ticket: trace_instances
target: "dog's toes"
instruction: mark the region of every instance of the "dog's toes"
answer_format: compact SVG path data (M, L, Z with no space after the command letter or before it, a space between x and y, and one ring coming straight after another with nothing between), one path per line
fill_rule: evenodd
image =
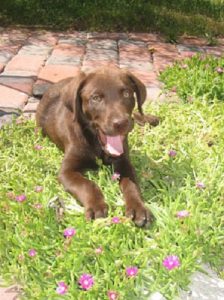
M133 220L137 227L149 227L153 221L153 218L154 220L152 213L142 204L138 204L140 205L137 205L133 208L127 208L126 212L126 216Z
M141 113L135 112L133 115L134 119L138 125L143 126L147 123L148 123L152 126L157 126L159 124L160 120L160 118L156 116L150 114L144 115L139 114Z
M87 220L91 220L99 218L103 218L107 217L108 211L108 207L106 203L104 202L100 203L96 203L90 207L87 208L85 212L85 215Z
M135 212L133 208L126 208L126 217L131 219L132 220L133 220L135 216Z
M152 115L145 115L144 118L146 123L148 123L152 126L157 126L159 124L160 120L160 118L156 116Z

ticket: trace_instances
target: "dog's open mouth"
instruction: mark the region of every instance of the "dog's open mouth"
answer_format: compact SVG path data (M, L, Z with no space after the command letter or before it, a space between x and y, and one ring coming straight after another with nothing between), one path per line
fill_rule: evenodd
M121 135L113 136L105 135L100 129L99 132L99 137L102 145L106 153L107 152L109 155L114 156L119 156L124 153L123 143L125 136Z

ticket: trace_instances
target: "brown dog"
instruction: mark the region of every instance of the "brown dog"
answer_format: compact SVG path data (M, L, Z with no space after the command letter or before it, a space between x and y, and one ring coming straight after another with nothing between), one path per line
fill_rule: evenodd
M126 215L135 221L135 225L142 226L149 224L152 220L152 216L143 203L137 183L134 170L129 160L127 139L128 133L133 129L133 120L132 115L136 100L134 96L136 96L139 113L135 115L139 122L149 121L156 126L158 122L158 118L152 116L146 120L142 112L142 105L146 97L146 89L142 82L129 72L114 67L109 69L103 68L98 70L87 75L81 72L74 78L68 78L52 85L44 95L38 107L36 117L37 123L56 145L64 151L64 157L59 175L59 180L64 186L66 190L76 197L84 205L86 218L91 219L103 217L107 216L107 207L102 193L97 185L83 176L83 172L87 169L97 167L96 162L96 158L101 158L105 164L109 164L113 165L115 172L120 173L120 187L123 193L126 205Z

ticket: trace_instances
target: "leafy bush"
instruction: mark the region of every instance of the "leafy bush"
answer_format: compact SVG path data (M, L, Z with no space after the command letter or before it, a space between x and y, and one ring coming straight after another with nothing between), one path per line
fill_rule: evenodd
M220 100L224 101L224 57L220 58L216 58L212 56L207 56L199 54L192 57L193 58L188 58L180 62L176 62L173 66L167 68L160 76L161 80L164 81L166 89L171 90L177 93L182 100L186 101L192 101L197 98L204 99L209 102L213 102L215 100Z

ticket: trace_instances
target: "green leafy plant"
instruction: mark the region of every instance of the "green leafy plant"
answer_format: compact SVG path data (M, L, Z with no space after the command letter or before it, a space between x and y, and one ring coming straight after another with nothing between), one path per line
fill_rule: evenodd
M196 99L204 99L209 102L213 102L215 100L219 100L224 101L224 57L216 58L212 56L207 56L202 54L198 54L186 59L181 61L176 62L173 66L167 68L160 76L161 80L165 82L165 89L175 91L179 97L185 101L193 102Z

